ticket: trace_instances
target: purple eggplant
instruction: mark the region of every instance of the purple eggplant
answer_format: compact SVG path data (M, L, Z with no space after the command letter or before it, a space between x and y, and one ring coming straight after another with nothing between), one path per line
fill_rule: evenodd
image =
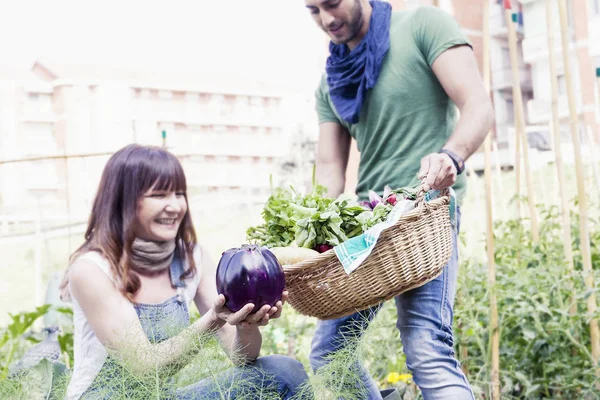
M237 312L247 304L251 303L255 305L254 312L266 305L274 306L281 298L285 285L285 278L283 270L276 257L265 247L244 244L239 248L232 248L223 253L217 267L216 279L217 291L225 296L226 300L225 306L233 312Z

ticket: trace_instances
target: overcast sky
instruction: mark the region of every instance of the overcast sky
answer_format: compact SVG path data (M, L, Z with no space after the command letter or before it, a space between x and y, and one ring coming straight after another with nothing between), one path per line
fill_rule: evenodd
M279 81L293 78L298 85L308 84L315 86L326 56L326 38L311 19L303 0L235 0L141 1L124 0L72 1L60 0L54 1L0 0L0 63L16 64L26 67L37 58L46 57L56 62L94 64L173 71L231 71L241 70L258 78Z

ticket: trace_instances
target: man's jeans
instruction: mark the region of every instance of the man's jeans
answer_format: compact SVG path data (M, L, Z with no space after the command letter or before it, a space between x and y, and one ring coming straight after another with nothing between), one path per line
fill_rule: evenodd
M453 309L459 264L458 260L457 239L455 231L452 256L439 277L416 289L406 292L395 298L397 310L397 327L400 331L408 368L412 373L414 382L419 386L425 400L474 400L474 396L454 354L452 329ZM348 316L333 320L319 321L312 344L310 358L311 366L315 371L327 363L325 357L343 346L344 338L355 335L360 335L382 306L377 306ZM373 380L362 367L362 383L366 388L365 399L381 399L381 395ZM460 211L457 209L457 221L460 221Z

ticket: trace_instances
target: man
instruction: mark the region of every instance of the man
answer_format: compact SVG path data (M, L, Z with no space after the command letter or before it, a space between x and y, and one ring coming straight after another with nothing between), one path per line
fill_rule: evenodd
M471 46L455 20L448 13L432 7L423 7L410 11L392 12L389 4L381 1L353 0L304 0L315 22L331 37L330 52L325 73L316 94L316 108L319 116L320 130L317 152L317 181L328 188L328 195L334 198L344 191L351 137L356 139L360 155L357 194L360 200L367 199L370 188L381 194L385 185L393 187L412 186L419 182L417 177L424 177L426 186L435 189L454 187L459 207L465 194L464 162L479 148L493 122L493 111L489 97L483 86ZM455 235L453 255L440 277L419 288L400 295L395 299L398 313L397 327L400 331L408 366L425 399L474 399L473 393L454 355L452 328L453 307L458 269L458 257ZM316 370L325 364L327 355L339 349L349 331L360 331L380 308L376 307L341 319L318 322L311 353L311 366ZM374 381L362 370L367 399L381 399Z

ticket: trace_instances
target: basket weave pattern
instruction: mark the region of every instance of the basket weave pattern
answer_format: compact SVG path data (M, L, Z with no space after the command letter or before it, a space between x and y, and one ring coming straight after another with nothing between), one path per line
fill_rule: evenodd
M332 319L342 317L378 304L407 291L423 285L439 276L442 272L452 253L453 243L449 212L449 197L445 196L428 202L418 201L415 209L400 218L396 224L382 232L377 243L369 257L354 271L348 275L332 250L296 264L284 267L286 279L286 289L289 293L288 301L299 313L321 319Z

